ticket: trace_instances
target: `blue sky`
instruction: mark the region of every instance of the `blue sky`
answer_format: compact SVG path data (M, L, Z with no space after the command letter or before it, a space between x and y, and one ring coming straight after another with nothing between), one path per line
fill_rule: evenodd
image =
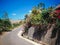
M52 5L59 4L60 2L59 0L0 0L0 16L2 16L4 11L6 11L7 12L10 19L16 20L20 19L24 19L25 14L29 13L29 12L32 8L33 7L40 3L41 2L45 3L46 7L48 7Z

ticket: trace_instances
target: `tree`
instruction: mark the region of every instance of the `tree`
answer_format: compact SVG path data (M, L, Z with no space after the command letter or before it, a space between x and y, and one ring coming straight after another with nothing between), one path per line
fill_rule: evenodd
M0 34L2 34L3 26L3 21L4 20L0 19Z
M49 8L47 9L50 14L54 9L54 6L49 6L51 7L47 7Z
M31 15L31 24L38 24L42 23L43 17L42 19L42 14L37 14L39 15L33 15L35 16Z
M45 4L41 2L41 4L40 2L37 6L38 9L45 9Z
M2 19L3 21L3 30L7 30L8 31L12 26L8 16L8 13L6 12L5 11Z
M7 20L9 20L8 13L5 11L2 17L2 19Z
M26 13L25 17L25 21L28 17L28 16Z
M49 15L48 10L43 10L42 13L42 15L44 23L45 24L49 22Z

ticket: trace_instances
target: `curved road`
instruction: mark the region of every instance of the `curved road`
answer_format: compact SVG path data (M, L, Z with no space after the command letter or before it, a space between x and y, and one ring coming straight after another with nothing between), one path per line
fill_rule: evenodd
M23 30L23 26L18 27L20 28L15 29L2 37L1 40L1 45L34 45L30 43L23 39L18 37L18 35L17 35L20 30Z

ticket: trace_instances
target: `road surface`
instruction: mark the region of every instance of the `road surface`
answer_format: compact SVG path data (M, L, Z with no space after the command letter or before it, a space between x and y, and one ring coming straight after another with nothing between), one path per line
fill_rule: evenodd
M22 26L18 27L20 28L14 29L14 31L12 31L2 37L0 41L2 42L0 42L1 44L0 45L32 45L34 44L30 43L23 39L18 37L18 35L17 35L19 31L23 29L23 27Z

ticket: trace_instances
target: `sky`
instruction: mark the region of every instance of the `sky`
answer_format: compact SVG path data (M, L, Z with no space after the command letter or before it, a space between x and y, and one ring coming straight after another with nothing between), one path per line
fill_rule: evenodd
M24 16L30 12L34 6L35 6L41 2L43 2L45 4L46 8L50 6L60 4L60 1L58 0L0 0L0 18L3 14L5 10L7 12L10 19L15 20L19 20L24 19Z

